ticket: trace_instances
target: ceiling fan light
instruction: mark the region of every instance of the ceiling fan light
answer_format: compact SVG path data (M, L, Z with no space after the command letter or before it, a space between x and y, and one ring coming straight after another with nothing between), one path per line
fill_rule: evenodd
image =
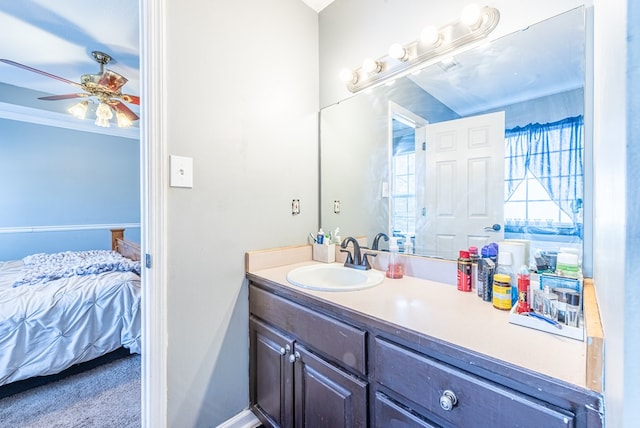
M72 106L68 109L68 112L73 116L79 119L83 120L85 119L88 108L88 103L87 101L84 101L77 103Z
M106 103L100 102L96 110L96 116L95 125L103 127L110 127L109 120L113 117L113 113L111 109Z
M117 126L121 128L128 127L132 125L132 121L126 116L126 114L120 111L116 111L116 114Z

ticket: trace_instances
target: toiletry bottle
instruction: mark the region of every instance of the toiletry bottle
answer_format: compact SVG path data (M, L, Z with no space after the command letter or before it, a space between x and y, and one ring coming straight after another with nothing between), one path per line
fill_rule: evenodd
M407 236L405 240L404 251L405 254L413 254L413 249L412 240L410 236Z
M316 241L316 243L322 245L324 242L324 232L322 228L320 228L317 234Z
M457 260L457 288L459 291L470 292L471 290L471 275L472 269L470 256L468 251L462 250L459 253L459 257Z
M492 302L493 285L493 281L496 268L497 254L497 248L493 245L489 244L484 246L481 251L481 255L479 271L480 278L478 286L478 293L482 288L482 294L479 296L486 302Z
M334 244L339 245L341 244L341 237L339 233L340 233L340 229L341 228L337 227L334 232L333 241Z
M503 252L498 253L498 265L496 269L496 273L506 275L510 278L510 282L512 293L512 306L516 304L518 295L517 288L517 283L515 275L512 266L512 254L509 252Z
M530 310L529 296L530 276L529 268L525 265L522 265L518 273L517 282L518 297L517 308L517 313L529 312Z
M512 287L510 281L510 277L505 274L498 274L500 273L494 275L493 283L492 298L493 306L498 309L505 310L510 310L512 307L511 291Z
M394 279L398 279L403 277L404 268L399 255L398 254L399 248L396 236L391 238L390 237L389 254L389 260L386 273L386 277Z
M472 269L471 274L471 291L477 290L478 284L478 264L480 257L478 253L478 248L474 246L470 246L468 250L469 252L469 256L471 260ZM481 295L479 291L478 293L479 297Z

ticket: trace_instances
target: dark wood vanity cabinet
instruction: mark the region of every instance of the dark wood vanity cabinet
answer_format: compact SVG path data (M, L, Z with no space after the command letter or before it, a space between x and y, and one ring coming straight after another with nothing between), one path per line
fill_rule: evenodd
M285 427L377 427L381 428L408 427L603 427L602 395L467 350L317 299L250 276L250 397L252 408L265 425Z
M465 372L422 354L405 348L387 340L377 337L374 341L373 361L375 377L380 390L384 390L388 394L386 401L394 399L399 406L409 407L437 426L476 427L524 427L567 428L576 426L574 415L570 412L537 400L509 388L502 387L482 378ZM376 426L387 426L386 420ZM411 426L426 426L419 423ZM378 406L378 399L374 406Z
M336 320L314 312L294 303L252 287L250 294L251 315L250 320L250 397L252 408L264 424L269 426L292 427L368 427L368 383L363 379L365 364L365 347L364 332Z

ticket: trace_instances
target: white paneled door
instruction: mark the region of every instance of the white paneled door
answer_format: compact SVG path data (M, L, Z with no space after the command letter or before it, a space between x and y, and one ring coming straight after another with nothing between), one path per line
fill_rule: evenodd
M497 242L503 240L504 182L504 142L505 120L504 112L493 113L427 125L426 130L426 159L427 169L424 198L425 206L417 207L416 246L425 249L423 253L455 260L459 251L472 245L480 248L488 242ZM499 226L499 230L494 230L493 225Z

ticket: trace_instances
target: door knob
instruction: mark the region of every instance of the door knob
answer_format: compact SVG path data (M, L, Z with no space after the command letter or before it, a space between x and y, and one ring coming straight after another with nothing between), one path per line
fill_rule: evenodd
M496 231L496 232L501 230L501 225L496 223L491 226L485 227L484 230L487 231Z

